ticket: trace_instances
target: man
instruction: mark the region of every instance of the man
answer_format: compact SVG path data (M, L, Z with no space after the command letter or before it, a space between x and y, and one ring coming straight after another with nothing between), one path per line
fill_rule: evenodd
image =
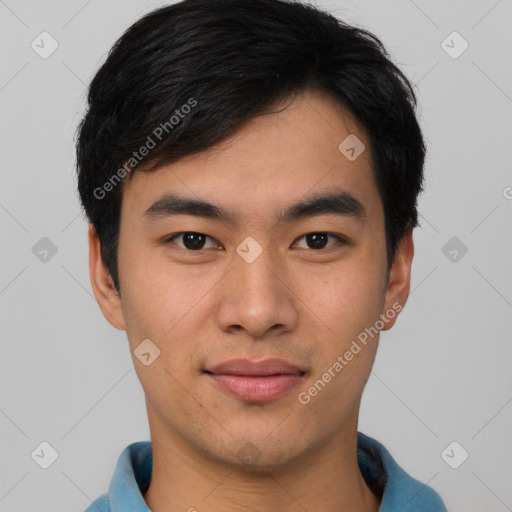
M409 82L391 62L378 39L308 5L274 0L187 0L152 12L131 26L116 44L90 85L87 113L81 125L77 144L78 184L82 204L89 220L90 270L93 290L104 316L116 328L126 330L135 368L145 393L151 441L130 444L121 455L108 491L87 509L112 512L239 511L445 511L437 493L405 473L381 444L357 431L360 400L375 358L380 330L391 329L409 294L417 197L422 187L425 147L415 115L415 98Z

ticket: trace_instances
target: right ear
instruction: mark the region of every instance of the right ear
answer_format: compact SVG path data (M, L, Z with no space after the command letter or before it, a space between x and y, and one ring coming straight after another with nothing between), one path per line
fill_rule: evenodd
M107 321L114 327L120 330L125 330L125 325L124 318L121 306L121 300L116 290L111 276L103 262L101 255L101 246L100 241L96 233L94 226L90 223L88 232L89 248L89 264L91 284L95 297L102 312Z

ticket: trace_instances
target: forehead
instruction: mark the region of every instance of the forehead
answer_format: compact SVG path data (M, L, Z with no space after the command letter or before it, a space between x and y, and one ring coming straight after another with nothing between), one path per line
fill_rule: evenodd
M272 110L278 112L260 115L247 122L237 133L211 148L150 172L136 171L130 182L125 183L123 189L122 216L136 216L141 220L144 212L167 193L173 193L222 206L236 217L251 217L276 216L276 212L307 196L332 190L345 191L363 204L368 215L378 214L382 207L373 175L369 138L352 114L329 95L316 91L306 91L294 98L283 101Z

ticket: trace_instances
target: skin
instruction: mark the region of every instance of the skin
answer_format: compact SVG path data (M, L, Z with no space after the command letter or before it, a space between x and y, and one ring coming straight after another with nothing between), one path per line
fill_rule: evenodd
M388 277L386 273L384 214L372 171L369 139L349 111L322 92L308 90L282 104L284 111L254 118L236 134L215 147L148 173L137 172L123 190L118 256L121 297L115 291L100 255L100 245L92 227L89 231L91 281L95 296L106 319L117 329L126 330L135 369L144 389L154 457L152 480L144 498L153 512L190 510L224 512L244 510L267 512L309 510L324 512L349 510L378 511L380 499L369 490L358 468L356 452L357 423L361 397L377 351L377 335L306 405L299 402L298 393L311 387L363 331L396 305L404 306L409 293L413 245L411 229L402 240ZM202 372L203 368L237 357L259 360L276 356L307 370L301 386L272 401L258 404L245 402L220 391ZM366 207L366 219L330 214L310 217L280 225L274 220L277 212L315 192L330 192L337 187L349 192ZM237 219L237 226L188 214L148 221L141 214L166 191L231 208ZM349 161L337 147L351 133L364 142L367 148L355 161ZM146 367L132 353L148 337L162 351L152 364ZM250 265L236 253L237 246L250 235L264 250ZM209 235L201 251L186 250L182 236L166 242L172 235L187 231ZM329 237L325 248L317 249L303 235L326 232L348 238L348 245ZM252 464L240 459L236 453L250 442L259 458ZM385 324L383 331L392 327L398 315Z

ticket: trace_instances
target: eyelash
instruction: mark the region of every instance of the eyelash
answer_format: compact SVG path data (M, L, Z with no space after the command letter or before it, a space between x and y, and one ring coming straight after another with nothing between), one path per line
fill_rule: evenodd
M333 234L328 232L320 232L312 231L314 232L309 232L297 238L295 242L304 238L308 235L315 234L321 234L326 235L337 240L338 244L343 245L348 245L349 242L344 238L338 235ZM178 238L182 236L187 233L202 235L214 241L214 238L199 232L187 231L185 232L180 232L168 237L165 241L166 244L173 244L173 239ZM205 249L191 250L184 247L177 246L183 250L192 253L197 253L204 252ZM311 251L318 252L324 251L329 249L336 245L336 244L320 249L310 249Z

